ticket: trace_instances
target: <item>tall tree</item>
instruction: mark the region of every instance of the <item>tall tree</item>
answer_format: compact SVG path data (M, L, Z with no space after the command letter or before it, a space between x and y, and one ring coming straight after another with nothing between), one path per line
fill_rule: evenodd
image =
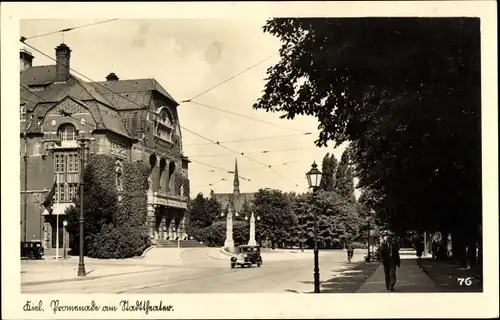
M286 242L297 223L297 220L292 209L292 204L290 196L281 192L280 190L270 189L259 189L254 196L253 202L255 214L261 218L259 225L263 239L270 240L273 248L277 245L280 246Z
M343 195L348 201L355 202L356 202L355 193L354 181L353 170L351 166L349 166L346 171L345 174L345 188L344 186L345 194Z
M351 179L352 181L352 174L350 178L348 177L349 161L349 155L347 151L344 151L341 157L340 163L338 164L335 176L336 177L335 182L334 191L341 196L346 198L350 198L350 183L353 182L348 180Z
M454 252L463 262L466 247L474 249L479 236L481 221L481 122L480 21L476 18L420 18L310 19L276 18L268 21L263 30L281 39L280 61L268 70L267 82L262 96L253 108L282 113L284 118L291 119L300 114L315 116L319 121L320 134L316 143L321 147L333 140L338 144L350 140L350 157L361 188L373 190L381 195L376 203L377 214L384 215L390 227L399 232L411 229L441 232L446 239L449 232L459 244Z
M333 153L332 154L326 153L326 154L323 159L322 164L322 168L321 170L323 174L322 179L320 183L320 187L322 190L329 191L333 191L334 189L334 184L335 172L337 164L336 158L335 157Z
M191 227L197 229L204 228L210 226L221 212L221 206L215 198L205 198L201 192L190 202L189 215L189 222Z

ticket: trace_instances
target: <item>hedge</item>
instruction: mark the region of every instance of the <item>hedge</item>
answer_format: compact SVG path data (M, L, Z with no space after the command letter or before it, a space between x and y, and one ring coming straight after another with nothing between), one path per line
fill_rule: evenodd
M196 240L202 242L206 245L212 247L219 247L223 246L226 236L226 221L219 221L214 223L210 226L197 230L191 229L194 233L193 235ZM233 221L233 240L236 245L240 245L247 244L249 240L249 223L245 221Z

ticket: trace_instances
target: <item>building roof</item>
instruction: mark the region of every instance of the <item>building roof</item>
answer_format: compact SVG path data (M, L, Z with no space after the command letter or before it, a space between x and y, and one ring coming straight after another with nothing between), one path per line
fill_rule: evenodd
M69 80L64 83L55 83L56 73L56 65L28 67L20 73L21 86L20 90L21 100L27 110L33 111L33 122L29 129L31 133L39 130L38 122L50 108L67 97L71 97L89 107L91 111L98 120L98 127L112 131L126 137L135 136L145 128L144 120L153 94L157 93L162 95L174 105L179 105L168 92L154 79L141 79L95 82L87 82L71 74ZM21 123L21 131L26 127L26 123ZM39 87L31 92L32 87Z
M93 86L111 102L112 101L115 106L120 109L136 109L140 106L145 106L149 103L150 93L155 91L161 94L177 106L178 104L172 96L154 79L133 79L129 80L107 81L94 83ZM128 101L130 100L135 102Z

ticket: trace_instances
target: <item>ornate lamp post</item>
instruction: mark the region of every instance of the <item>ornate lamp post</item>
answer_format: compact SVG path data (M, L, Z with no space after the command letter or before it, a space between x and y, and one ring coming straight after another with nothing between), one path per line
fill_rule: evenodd
M80 155L81 165L80 170L81 174L80 179L80 199L79 222L79 261L77 275L80 276L86 276L85 266L84 261L84 220L85 222L84 215L84 180L85 158L85 150L87 147L86 143L88 139L83 136L79 139L81 156Z
M318 221L317 212L315 209L313 213L314 215L314 293L320 293L319 261L318 240ZM312 167L310 171L306 173L306 175L309 187L313 189L313 196L315 200L318 191L322 176L322 172L317 168L317 164L313 161Z

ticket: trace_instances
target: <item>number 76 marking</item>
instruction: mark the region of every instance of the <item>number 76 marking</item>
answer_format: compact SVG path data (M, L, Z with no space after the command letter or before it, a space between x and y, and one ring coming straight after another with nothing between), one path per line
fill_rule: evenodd
M462 286L462 285L469 286L472 284L472 279L469 277L465 278L457 278L458 283Z

